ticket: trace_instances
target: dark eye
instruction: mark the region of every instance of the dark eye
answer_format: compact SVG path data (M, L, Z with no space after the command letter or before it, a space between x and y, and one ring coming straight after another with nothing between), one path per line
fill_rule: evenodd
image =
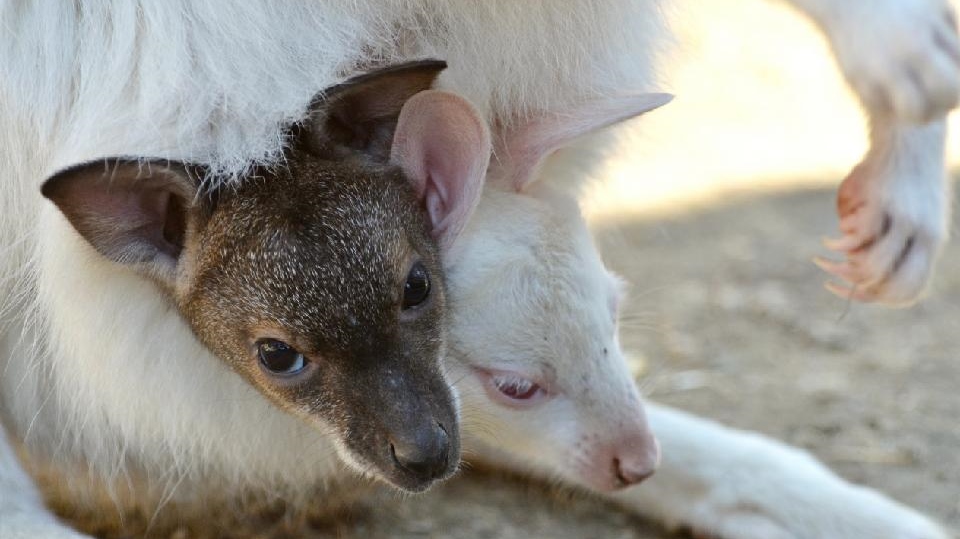
M404 310L418 306L425 302L429 296L430 292L430 280L428 272L421 262L416 262L411 269L404 285L404 289L402 307Z
M305 368L307 361L303 355L292 347L281 341L272 339L266 339L257 342L259 360L264 367L271 373L284 375L290 375L298 373Z

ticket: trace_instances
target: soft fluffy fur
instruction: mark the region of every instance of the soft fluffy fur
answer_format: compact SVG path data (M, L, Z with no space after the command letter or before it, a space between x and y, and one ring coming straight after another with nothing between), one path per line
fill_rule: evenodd
M107 480L123 481L129 468L140 468L152 478L156 500L214 496L233 484L275 487L291 495L341 478L344 471L326 437L273 407L206 353L150 283L93 255L39 194L41 180L62 166L108 155L153 155L208 163L228 178L256 162L270 162L280 153L282 126L301 116L314 92L365 66L414 57L437 56L452 65L440 82L473 100L493 126L508 127L541 110L562 111L588 97L647 90L652 78L650 57L664 41L658 1L646 0L595 3L470 1L308 2L278 6L265 0L230 4L202 0L190 2L44 4L9 1L0 5L4 36L0 41L0 164L6 176L0 200L0 285L4 330L0 336L1 408L8 435L37 457L82 463ZM847 493L849 497L807 499L820 505L795 518L782 518L789 504L764 492L796 478L792 463L808 461L790 450L666 412L661 427L665 456L660 507L642 496L648 486L623 493L641 508L670 521L682 521L732 537L773 537L760 531L773 520L801 537L943 536L915 513L881 499L864 512L839 510L876 496L865 495L827 473L813 474L825 492ZM940 0L885 1L869 32L858 32L858 20L829 0L796 0L824 27L853 83L876 81L890 96L919 94L917 107L892 107L894 121L875 125L901 142L883 156L898 164L897 148L906 147L920 156L921 167L896 168L876 185L939 186L943 183L942 123L920 128L906 127L897 120L937 117L956 100L956 74L940 60L939 46L921 45L918 55L897 56L897 46L878 55L896 58L861 72L851 68L874 46L915 41L889 39L884 27L940 29L945 24ZM0 443L0 538L72 537L47 514L7 444ZM732 466L743 471L761 470L745 491L731 490L712 473ZM739 460L696 451L703 436L717 436ZM922 80L938 84L916 90L896 68L905 64L924 66ZM921 197L913 214L925 222L944 223L943 212ZM682 477L701 481L703 501L687 502ZM730 516L755 507L738 526ZM878 522L892 523L876 534L870 532ZM873 2L844 2L862 10ZM896 195L880 198L898 205ZM670 454L690 457L671 461Z

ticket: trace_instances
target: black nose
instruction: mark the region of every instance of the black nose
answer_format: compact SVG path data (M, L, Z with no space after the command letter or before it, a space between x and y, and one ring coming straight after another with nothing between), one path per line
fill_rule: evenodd
M412 431L403 436L392 437L390 441L393 460L396 465L422 480L428 480L440 478L447 474L450 463L450 439L446 430L440 423L433 423Z

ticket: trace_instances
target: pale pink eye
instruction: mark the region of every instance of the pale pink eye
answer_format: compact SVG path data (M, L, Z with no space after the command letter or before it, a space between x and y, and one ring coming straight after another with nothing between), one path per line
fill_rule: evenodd
M496 388L504 395L515 400L527 400L539 394L542 390L539 385L527 379L516 377L508 377L494 376L493 381Z

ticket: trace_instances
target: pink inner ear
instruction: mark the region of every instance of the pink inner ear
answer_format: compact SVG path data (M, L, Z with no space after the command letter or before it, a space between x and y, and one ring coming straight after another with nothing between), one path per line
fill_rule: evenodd
M129 252L139 245L143 246L148 245L173 258L179 255L180 246L170 242L165 236L165 231L171 227L178 228L186 225L170 225L167 221L171 214L171 207L177 205L170 190L159 187L145 187L139 188L135 185L116 185L99 192L92 192L86 202L86 208L90 214L90 225L95 228L95 223L100 223L100 235L110 238L107 242L98 238L87 237L93 245L113 243L116 248L126 243L124 249ZM140 183L148 184L146 180Z
M479 201L491 150L490 135L485 123L470 103L455 94L432 89L417 94L406 103L400 113L391 152L391 161L401 166L427 209L434 237L440 242L442 248L449 247L462 230Z
M449 213L444 202L446 194L442 193L442 183L438 185L433 183L435 189L430 189L426 194L426 205L429 217L434 226L434 230L442 231L445 227L444 219Z
M505 181L518 191L523 191L536 177L543 160L557 150L566 146L579 137L634 117L664 105L673 99L670 94L652 93L589 101L563 113L543 114L504 131L498 139L496 155L501 169L500 179Z
M180 254L185 226L187 200L197 192L194 183L181 164L166 162L162 164L146 161L113 159L82 164L59 172L45 182L41 192L53 202L81 235L106 258L126 264L151 264L156 268L170 268Z

